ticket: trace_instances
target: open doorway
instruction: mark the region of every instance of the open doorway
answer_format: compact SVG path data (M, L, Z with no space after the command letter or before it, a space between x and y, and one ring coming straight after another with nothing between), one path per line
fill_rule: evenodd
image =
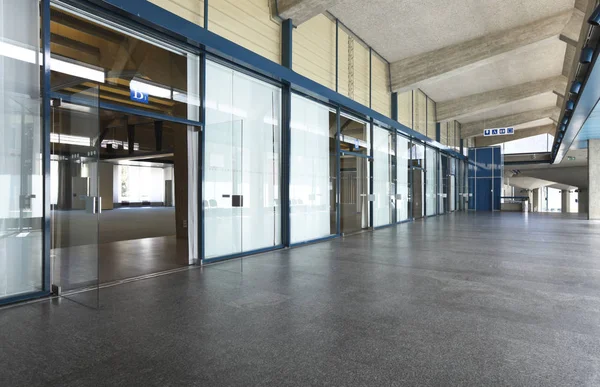
M188 131L191 127L178 123L102 109L95 111L88 107L56 101L52 116L51 147L51 183L52 233L51 248L53 280L64 291L90 286L95 282L106 283L178 268L189 264L188 241Z
M352 234L369 228L370 224L369 191L370 162L371 158L370 133L369 125L365 122L342 114L340 124L340 198L340 228L342 235Z
M425 164L425 147L421 144L414 143L412 147L410 165L412 172L411 174L412 178L412 195L410 203L412 211L412 219L422 219L425 215L425 172L424 168Z

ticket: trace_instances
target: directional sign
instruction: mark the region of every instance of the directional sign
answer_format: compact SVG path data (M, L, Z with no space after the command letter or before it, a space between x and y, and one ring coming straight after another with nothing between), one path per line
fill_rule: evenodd
M483 131L484 136L490 136L509 135L513 135L514 133L514 128L510 127L511 128L498 128L484 129L484 133Z

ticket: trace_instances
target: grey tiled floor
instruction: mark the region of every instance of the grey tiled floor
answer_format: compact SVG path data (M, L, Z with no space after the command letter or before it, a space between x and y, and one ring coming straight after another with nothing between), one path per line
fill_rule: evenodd
M100 296L102 307L95 311L68 300L47 301L0 310L0 386L220 386L283 385L388 386L599 386L600 378L600 225L573 216L508 214L454 214L295 249L276 252L102 289Z

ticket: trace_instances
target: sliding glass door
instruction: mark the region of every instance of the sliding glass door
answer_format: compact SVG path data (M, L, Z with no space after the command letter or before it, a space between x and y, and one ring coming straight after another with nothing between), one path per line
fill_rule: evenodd
M207 62L206 123L204 165L205 170L204 193L204 227L205 259L223 257L270 248L281 244L280 168L281 162L281 89L216 63Z
M392 169L394 153L394 148L393 133L385 129L375 125L373 128L373 185L374 201L373 205L374 213L374 227L382 226L391 224L393 220L393 212L395 208L395 186L392 179Z
M408 220L409 216L409 196L409 180L410 158L410 140L407 138L398 134L396 137L396 221L400 222Z

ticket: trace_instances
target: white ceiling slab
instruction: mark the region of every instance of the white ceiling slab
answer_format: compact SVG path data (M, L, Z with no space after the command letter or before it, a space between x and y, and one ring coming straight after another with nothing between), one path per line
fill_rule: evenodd
M498 56L491 61L485 61L463 69L452 76L437 82L426 83L420 87L427 95L435 101L441 102L480 93L504 88L550 77L562 74L566 45L556 37L527 46L504 55Z
M529 122L529 123L522 124L514 126L515 130L524 129L541 126L547 125L554 124L554 120L553 122L550 118L545 118L538 120Z
M556 106L557 97L555 93L550 92L502 105L490 110L474 113L476 114L467 115L457 119L462 124L505 116L535 110Z
M574 7L574 0L449 0L442 2L438 0L343 0L329 11L339 19L389 61L395 61L486 35L533 22L569 9Z

